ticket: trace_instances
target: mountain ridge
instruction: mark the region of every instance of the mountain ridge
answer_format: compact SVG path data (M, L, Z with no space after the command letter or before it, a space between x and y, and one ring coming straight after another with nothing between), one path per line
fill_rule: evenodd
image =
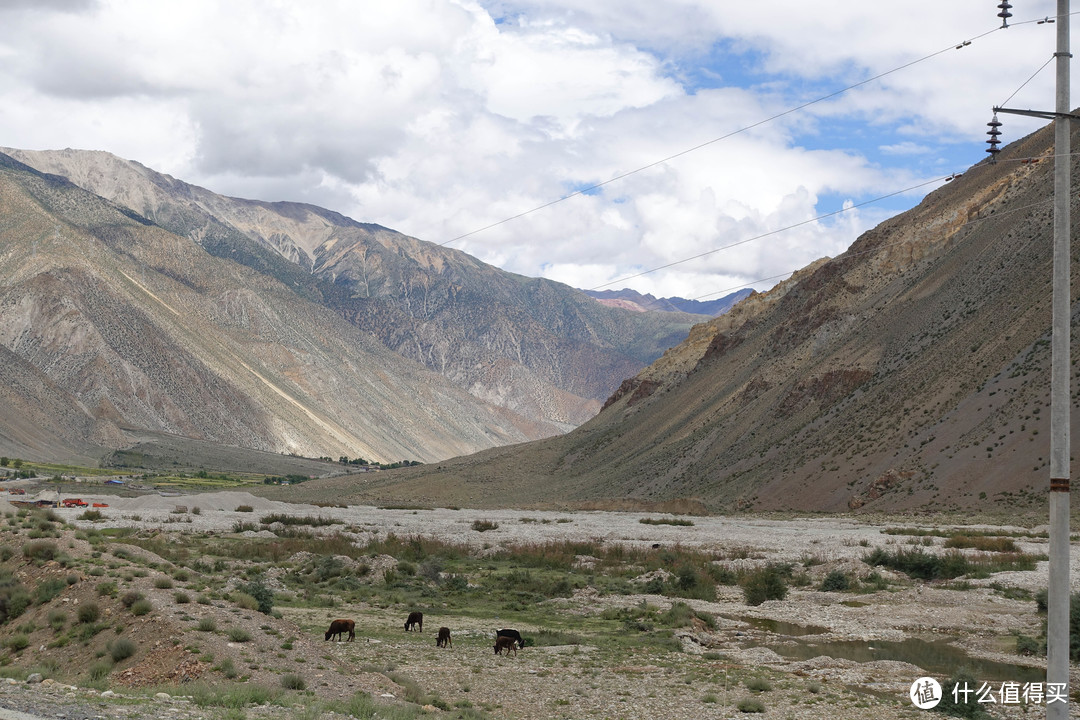
M682 313L637 313L605 307L562 283L508 274L454 249L433 245L375 224L358 222L339 213L303 203L273 203L225 197L100 151L31 151L7 149L11 155L43 172L55 173L183 237L191 238L216 256L233 259L285 283L306 298L329 307L397 353L433 369L473 395L531 421L541 436L561 433L589 419L624 378L633 375L678 341L705 316Z
M1048 398L1052 132L1048 127L1005 147L996 164L984 161L931 193L916 207L861 235L843 254L815 262L769 292L747 298L727 314L694 327L687 340L623 384L596 418L564 436L450 460L433 467L399 471L371 486L343 494L353 502L385 501L408 491L417 502L444 503L460 498L506 506L636 501L643 504L682 501L713 511L766 510L893 512L947 510L963 512L1003 507L1018 511L1044 504L1047 481ZM338 486L328 481L305 489L311 498ZM1072 288L1074 335L1078 313L1076 287ZM1072 197L1074 219L1080 202Z
M530 421L480 403L441 377L393 353L330 310L302 299L276 279L209 254L195 242L168 232L129 209L92 194L61 177L42 173L0 154L0 341L9 382L0 391L6 406L23 408L25 415L0 418L0 443L9 454L26 458L97 457L128 442L127 432L138 429L273 452L317 456L360 456L386 462L405 459L435 460L486 446L524 440Z

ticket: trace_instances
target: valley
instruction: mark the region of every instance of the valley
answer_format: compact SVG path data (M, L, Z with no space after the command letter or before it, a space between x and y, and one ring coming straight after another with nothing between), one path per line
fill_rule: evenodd
M236 490L179 495L83 496L108 503L108 508L28 511L1 502L5 599L26 597L18 614L7 618L0 660L0 704L32 713L53 705L91 709L99 717L257 718L342 716L396 718L724 717L761 712L766 717L829 718L904 718L918 716L906 694L914 679L928 674L943 682L965 666L979 682L1037 682L1043 659L1017 653L1041 633L1037 597L1046 582L1045 527L964 523L960 518L716 516L606 511L288 504ZM497 627L520 629L526 644L516 655L495 656L490 645ZM356 620L356 642L325 642L322 631L338 616ZM929 576L891 563L909 555L948 561ZM424 632L403 632L401 622L413 609L424 612ZM1033 709L1019 704L991 708L995 717L1021 717ZM453 648L436 648L433 636L440 625L451 628ZM760 596L755 589L770 572L776 585ZM132 654L116 651L122 639L131 643ZM90 621L81 617L91 604L99 613ZM34 672L48 682L26 684ZM1080 566L1074 549L1074 580Z

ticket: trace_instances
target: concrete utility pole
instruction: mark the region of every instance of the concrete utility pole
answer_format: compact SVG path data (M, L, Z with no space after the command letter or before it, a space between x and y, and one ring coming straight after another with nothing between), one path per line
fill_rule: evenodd
M1047 683L1065 683L1065 697L1069 698L1070 612L1070 412L1071 402L1070 381L1071 251L1070 189L1071 141L1070 98L1070 0L1058 0L1056 74L1055 170L1052 343L1050 487L1049 499L1050 527L1047 651ZM1069 713L1068 702L1047 704L1047 720L1067 720Z
M1052 321L1051 420L1049 511L1050 531L1047 645L1047 687L1064 688L1064 692L1054 692L1055 697L1069 698L1070 624L1070 444L1071 366L1070 353L1071 313L1071 230L1070 207L1071 121L1079 118L1070 112L1070 0L1057 0L1056 91L1055 111L1051 113L994 108L994 111L1054 119L1055 136ZM1047 702L1047 720L1068 720L1069 702ZM1009 2L1002 2L1003 27L1007 26ZM996 152L996 143L991 143L992 152Z

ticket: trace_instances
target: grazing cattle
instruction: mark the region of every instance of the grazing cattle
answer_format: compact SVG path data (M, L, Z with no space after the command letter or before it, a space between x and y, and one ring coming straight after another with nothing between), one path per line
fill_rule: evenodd
M444 648L452 647L451 637L449 628L445 627L440 627L437 637L436 646Z
M423 620L423 613L415 611L410 613L404 625L405 631L409 631L412 627L417 627L421 633L422 632Z
M504 649L508 656L512 648L516 657L517 652L517 643L512 637L506 636L497 636L494 648L495 655L501 654Z
M496 637L509 637L515 642L519 648L524 649L524 643L521 635L517 630L511 629L501 629L496 632Z
M342 635L347 632L349 637L349 642L354 641L355 637L355 624L353 620L349 619L337 619L332 622L329 629L325 632L325 640L330 640L335 634L340 642Z

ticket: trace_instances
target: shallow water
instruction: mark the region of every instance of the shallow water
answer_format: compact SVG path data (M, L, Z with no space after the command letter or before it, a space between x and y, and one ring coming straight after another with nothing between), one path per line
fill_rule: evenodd
M978 681L1014 681L1020 683L1045 681L1045 671L1041 669L971 657L963 650L945 640L929 641L913 638L901 641L801 641L785 644L771 644L765 645L787 659L806 660L821 656L852 660L861 663L884 660L902 661L921 667L931 675L947 678L963 668Z

